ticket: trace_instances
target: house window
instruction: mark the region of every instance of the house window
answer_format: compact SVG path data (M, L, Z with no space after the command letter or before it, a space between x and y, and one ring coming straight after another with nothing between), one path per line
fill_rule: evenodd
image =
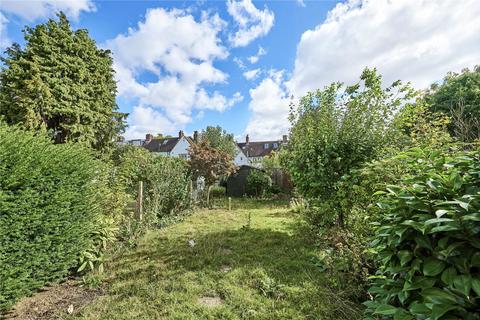
M269 148L269 144L267 143L264 144L264 149L268 149Z
M185 159L187 159L187 154L179 154L179 157Z
M278 144L276 143L274 143L273 146L273 148L278 148Z

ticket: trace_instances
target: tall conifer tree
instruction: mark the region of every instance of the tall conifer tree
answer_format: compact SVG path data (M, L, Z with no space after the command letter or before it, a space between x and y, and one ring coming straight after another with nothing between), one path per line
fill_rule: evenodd
M64 143L70 141L83 143L101 151L107 151L112 145L117 137L125 128L125 114L119 112L115 99L117 89L112 66L113 62L110 51L97 48L95 41L89 37L87 30L73 30L64 13L58 13L58 21L52 19L33 28L25 27L24 34L26 44L24 48L16 43L6 50L6 55L2 59L4 65L0 73L0 113L8 124L19 124L29 130L49 130L55 143Z

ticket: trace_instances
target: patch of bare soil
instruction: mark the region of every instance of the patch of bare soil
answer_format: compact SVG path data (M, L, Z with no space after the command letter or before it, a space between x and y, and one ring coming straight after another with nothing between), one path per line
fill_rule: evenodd
M84 287L80 287L80 282L76 280L69 280L63 283L44 288L30 297L24 297L17 302L9 313L5 315L7 320L36 320L61 319L70 314L74 315L80 312L82 308L98 296L102 294L102 289L91 289Z
M221 298L217 297L200 297L197 302L200 304L210 308L217 307L223 304L223 300Z

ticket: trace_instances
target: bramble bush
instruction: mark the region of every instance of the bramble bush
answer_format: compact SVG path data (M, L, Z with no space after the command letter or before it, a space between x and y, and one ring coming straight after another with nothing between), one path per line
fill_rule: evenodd
M387 191L376 193L383 196L380 202L381 214L378 221L372 246L378 269L376 275L372 277L372 284L370 291L374 299L367 302L367 318L422 319L480 319L480 150L477 145L473 151L456 151L451 148L444 151L415 148L402 154L411 170L402 177L399 183L388 186Z
M92 234L96 220L102 213L101 204L97 194L101 181L97 177L101 169L101 163L86 149L74 144L55 145L44 135L24 131L14 127L9 127L0 123L0 233L1 237L0 250L0 310L5 310L18 298L46 284L66 276L78 264L81 253L92 247Z

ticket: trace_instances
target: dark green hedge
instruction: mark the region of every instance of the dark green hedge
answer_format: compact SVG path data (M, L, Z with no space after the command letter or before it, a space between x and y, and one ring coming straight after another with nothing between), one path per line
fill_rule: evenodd
M79 255L89 244L89 232L98 209L94 202L96 175L98 171L98 163L89 152L77 145L54 145L44 136L22 131L17 128L8 127L0 123L0 311L8 308L18 298L27 294L33 290L68 274L69 270L77 264Z

